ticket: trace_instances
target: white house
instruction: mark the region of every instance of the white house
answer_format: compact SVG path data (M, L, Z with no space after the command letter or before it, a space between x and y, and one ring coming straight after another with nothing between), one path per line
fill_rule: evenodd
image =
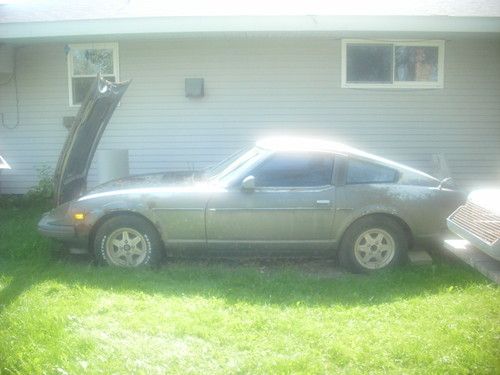
M100 149L129 149L131 174L204 167L263 136L275 134L302 134L333 139L432 173L444 162L452 177L465 188L500 183L500 2L494 0L432 1L322 2L314 0L298 4L288 1L203 1L161 2L131 0L11 2L0 0L0 153L12 167L0 175L0 193L23 193L37 182L37 168L45 165L54 167L71 121L89 81L98 70L111 79L133 81L102 138ZM90 184L96 184L96 166L90 172Z

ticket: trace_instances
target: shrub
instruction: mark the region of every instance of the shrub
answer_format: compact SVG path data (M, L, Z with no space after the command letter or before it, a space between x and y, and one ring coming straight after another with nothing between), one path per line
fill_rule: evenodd
M27 192L25 197L28 201L35 202L46 202L52 198L54 192L53 183L53 171L51 167L47 166L43 166L37 169L39 179L38 184L33 187Z

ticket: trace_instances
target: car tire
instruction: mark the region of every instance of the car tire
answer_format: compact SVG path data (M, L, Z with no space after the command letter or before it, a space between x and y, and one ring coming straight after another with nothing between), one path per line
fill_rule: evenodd
M393 267L399 264L405 259L408 247L408 242L404 231L400 224L394 220L386 217L378 216L372 216L360 219L352 224L345 232L339 248L339 261L342 266L356 273L364 273L373 272Z
M94 248L98 264L122 267L128 267L153 266L158 264L162 256L162 242L158 233L152 224L138 216L132 215L115 216L105 221L97 230L94 241Z

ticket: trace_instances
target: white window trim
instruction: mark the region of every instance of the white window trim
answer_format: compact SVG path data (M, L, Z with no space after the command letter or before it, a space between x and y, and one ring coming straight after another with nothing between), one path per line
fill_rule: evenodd
M396 40L376 40L354 39L342 39L341 48L341 88L348 88L373 89L438 89L444 87L444 66L445 40L421 40L417 41L400 39ZM438 47L438 80L434 82L424 82L420 81L410 82L395 81L386 84L382 83L350 83L346 81L346 67L347 69L346 54L347 44L391 44L394 46L411 46L434 47ZM393 74L394 76L395 57L393 53Z
M93 77L96 75L73 75L73 66L72 51L76 49L112 49L113 53L113 74L101 75L104 77L114 76L117 83L119 80L119 50L118 43L89 43L85 44L73 44L69 45L69 52L67 55L68 79L69 101L69 107L80 107L82 104L73 104L73 92L72 77Z

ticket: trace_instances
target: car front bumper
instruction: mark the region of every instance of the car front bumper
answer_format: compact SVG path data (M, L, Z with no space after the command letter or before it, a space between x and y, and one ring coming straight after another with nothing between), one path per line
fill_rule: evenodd
M43 236L51 238L69 245L75 247L86 247L88 244L86 237L79 236L74 226L75 225L61 223L53 218L50 212L44 214L38 224L38 232Z
M450 230L454 233L470 242L473 246L482 251L491 257L499 261L500 261L500 241L496 241L495 243L491 244L486 243L486 242L466 229L462 227L449 218L448 217L447 223Z

